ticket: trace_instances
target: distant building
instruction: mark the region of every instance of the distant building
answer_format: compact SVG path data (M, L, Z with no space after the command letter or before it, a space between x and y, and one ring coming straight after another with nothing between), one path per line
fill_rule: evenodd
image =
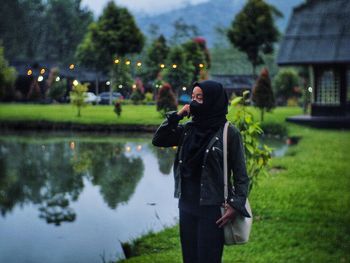
M255 81L253 75L232 75L226 74L224 75L215 74L211 75L211 77L212 81L213 80L221 83L229 96L231 97L234 92L235 94L236 95L242 95L243 91L247 90L251 91L254 85Z
M96 93L100 93L101 92L109 89L108 85L106 84L108 80L107 76L104 75L98 72L96 73L77 66L73 64L64 66L63 67L55 63L48 61L28 61L19 60L10 62L10 65L14 67L18 73L16 84L16 89L22 92L24 95L28 93L31 87L32 83L34 79L38 79L38 81L42 94L44 94L46 89L45 82L49 76L50 72L53 68L59 68L59 79L67 79L67 90L66 95L68 95L71 89L73 81L77 80L82 83L89 83L89 91ZM43 76L42 77L39 82L39 76Z
M311 116L302 116L289 118L290 121L302 122L319 123L323 122L324 126L331 125L337 123L341 126L349 126L350 104L350 1L346 0L309 0L305 3L295 8L280 46L277 62L280 66L287 65L303 65L308 67L310 74L312 91L311 108Z

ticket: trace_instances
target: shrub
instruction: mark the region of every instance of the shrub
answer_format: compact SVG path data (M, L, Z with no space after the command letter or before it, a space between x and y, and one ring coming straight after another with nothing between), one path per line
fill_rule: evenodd
M117 100L114 105L114 111L118 117L120 117L122 110L122 105L120 101L118 100Z
M166 112L173 110L177 110L177 103L175 95L172 89L170 84L166 83L159 89L157 101L157 111L159 111L162 115L164 117Z
M134 105L136 105L140 104L143 100L145 96L144 95L140 90L141 89L136 89L136 91L135 89L131 95L130 94L130 99Z
M67 83L66 79L63 79L59 81L53 81L51 85L48 92L48 96L52 99L58 101L64 96L66 91Z
M274 92L278 102L278 105L285 105L287 102L288 98L295 96L300 96L300 89L295 88L299 86L299 79L298 74L295 70L290 68L287 68L285 69L280 70L273 80L273 86Z
M146 104L152 104L154 102L153 98L153 94L151 92L147 92L146 94L145 92L145 97L143 102Z
M287 136L287 128L284 124L278 123L262 123L260 126L263 131L265 135L278 135L282 137Z

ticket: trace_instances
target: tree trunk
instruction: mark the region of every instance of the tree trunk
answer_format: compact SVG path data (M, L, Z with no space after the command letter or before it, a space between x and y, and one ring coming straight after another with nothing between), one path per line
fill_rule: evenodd
M95 87L96 85L96 90L95 91L97 97L99 93L99 79L98 74L99 73L95 72L96 78Z
M252 63L253 73L252 71L253 75L254 81L256 78L256 64L254 63Z

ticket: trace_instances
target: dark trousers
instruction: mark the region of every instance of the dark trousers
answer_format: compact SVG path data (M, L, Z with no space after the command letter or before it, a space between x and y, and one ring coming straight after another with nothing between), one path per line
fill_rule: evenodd
M180 209L180 235L183 259L183 263L221 263L221 259L223 251L224 241L223 229L218 227L219 226L215 223L221 216L220 210L218 206L211 206L213 207L206 208L198 213L192 213L188 210Z

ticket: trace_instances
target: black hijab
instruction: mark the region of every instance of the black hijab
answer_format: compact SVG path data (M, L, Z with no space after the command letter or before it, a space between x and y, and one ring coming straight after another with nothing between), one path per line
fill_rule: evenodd
M183 161L184 165L181 166L183 170L182 174L186 177L192 176L200 174L202 162L206 148L216 132L224 125L227 120L226 117L228 106L228 97L222 85L218 82L210 80L199 82L195 82L192 86L192 88L198 86L202 89L203 95L203 102L202 104L192 101L190 105L192 120L188 125L190 125L189 134L185 138L183 144Z

